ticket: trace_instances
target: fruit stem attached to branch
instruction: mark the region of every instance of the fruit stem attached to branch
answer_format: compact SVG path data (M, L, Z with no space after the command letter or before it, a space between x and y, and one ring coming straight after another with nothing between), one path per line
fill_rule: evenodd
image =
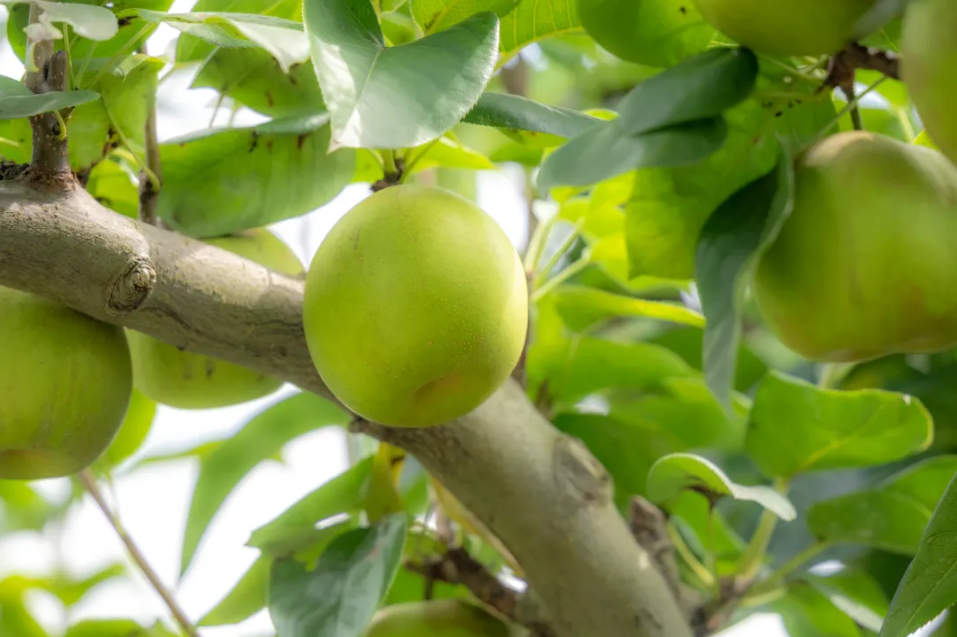
M193 625L171 594L122 525L117 514L110 507L106 501L95 478L90 470L85 470L77 474L80 483L91 496L109 522L127 550L130 556L154 589L161 598L184 633L189 637L200 637L198 630Z

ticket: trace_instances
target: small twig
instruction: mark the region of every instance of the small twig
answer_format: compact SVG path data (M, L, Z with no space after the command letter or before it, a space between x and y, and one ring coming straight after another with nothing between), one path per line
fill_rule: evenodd
M31 173L43 181L55 181L71 178L65 126L65 117L60 112L48 112L30 118L33 136L33 148L31 162ZM25 83L34 93L41 94L53 91L68 91L69 64L66 51L54 52L54 42L49 39L34 40L32 37L28 40L27 53L32 56L28 61ZM38 24L43 10L34 3L30 8L30 24ZM70 111L64 108L67 118Z
M145 165L140 172L139 205L139 216L140 220L151 225L157 225L156 211L162 186L162 173L159 144L157 137L157 124L155 99L153 94L145 126ZM140 45L140 52L146 54L145 46Z
M103 513L126 548L129 554L165 604L184 633L189 637L200 637L199 633L150 565L132 539L123 527L116 513L112 511L105 499L92 473L87 469L76 475L84 488L91 496Z
M839 82L842 78L841 73L846 73L846 69L855 70L867 70L876 71L892 79L901 80L900 65L900 58L895 54L875 48L868 48L856 43L850 43L843 51L832 57L828 71L827 85L833 87L842 87ZM839 76L833 78L835 67Z
M641 496L633 496L631 503L629 521L631 531L637 542L649 554L674 594L680 596L680 577L676 557L674 544L669 536L667 519L662 511Z
M503 616L514 621L520 621L530 628L534 637L552 637L552 631L540 621L531 621L527 618L520 618L522 613L518 613L522 595L506 586L479 562L470 556L464 548L449 548L443 558L420 564L410 562L406 564L406 568L422 575L429 581L441 581L446 583L463 585L468 588L477 599Z

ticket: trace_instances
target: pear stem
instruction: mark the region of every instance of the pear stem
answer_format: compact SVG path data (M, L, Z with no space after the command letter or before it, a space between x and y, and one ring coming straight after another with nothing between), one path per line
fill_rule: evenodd
M106 501L92 472L88 469L77 474L80 483L91 496L111 525L132 559L168 608L170 612L184 633L189 637L200 637L198 630L193 625L154 570L146 560L144 556L129 534L125 530L118 516L110 507Z

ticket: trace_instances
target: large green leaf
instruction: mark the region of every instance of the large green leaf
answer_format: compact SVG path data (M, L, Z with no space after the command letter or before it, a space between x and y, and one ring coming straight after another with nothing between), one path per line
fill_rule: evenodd
M717 466L705 458L685 453L676 453L661 458L652 467L648 474L647 495L648 499L655 503L663 504L675 501L680 493L685 490L691 490L704 494L709 500L716 501L722 497L729 496L735 499L756 502L787 522L797 517L794 506L781 494L766 486L749 486L736 484Z
M574 33L581 30L578 12L577 0L521 0L517 7L501 20L501 36L499 46L499 56L498 67L503 65L528 45L546 38Z
M241 105L273 118L282 118L325 111L325 107L312 64L295 64L286 74L274 57L265 51L251 48L223 48L208 57L191 85L195 88L204 87L212 88Z
M291 440L318 428L336 424L343 425L348 422L347 414L331 403L311 393L301 393L282 401L257 415L232 437L201 461L200 472L192 497L185 530L181 562L181 573L186 571L209 524L227 497L245 476L262 461L275 455Z
M255 14L302 22L302 0L275 0L267 4L260 0L198 0L192 8L193 13L215 13ZM180 26L181 33L176 42L175 60L179 63L198 62L207 59L217 46L210 42L189 34L190 27Z
M269 612L275 626L282 637L360 637L388 590L400 563L407 530L406 514L402 513L383 520L378 526L350 531L334 540L320 557L313 571L292 560L277 561L272 568L269 591Z
M639 64L657 67L669 67L705 49L711 42L715 30L705 20L695 5L684 0L588 0L587 10L580 10L582 25L602 46L618 57Z
M789 478L801 472L874 466L905 458L927 448L932 441L933 427L931 417L919 400L904 395L878 390L842 391L819 389L804 381L772 371L759 386L753 406L746 444L748 454L762 472L771 477Z
M498 18L492 13L477 14L447 29L403 45L387 47L371 0L305 0L303 12L313 60L326 103L332 116L332 147L401 148L418 145L440 136L454 126L478 100L492 72L498 43Z
M830 576L808 576L804 578L809 584L823 594L839 609L861 626L873 632L879 632L888 608L888 601L878 583L865 572L846 569Z
M159 216L176 229L195 236L216 236L262 226L312 211L334 198L351 181L355 165L355 152L346 148L328 154L330 132L327 115L313 115L307 117L273 121L255 127L208 131L170 141L160 146L165 180L158 207Z
M126 167L124 163L114 158L106 158L94 166L87 177L86 191L104 206L119 213L131 218L138 218L139 208L139 194L136 174L133 170Z
M953 478L920 540L916 556L907 571L894 597L880 637L905 637L931 621L945 610L957 603L957 478Z
M477 13L488 12L496 13L499 17L503 17L512 11L521 0L412 0L411 7L414 20L426 34L442 30L460 22Z
M698 240L695 266L701 306L709 322L705 328L702 358L704 374L710 388L722 402L728 403L735 377L741 327L739 313L752 268L762 246L769 243L793 207L793 172L790 155L782 152L778 169L743 188L722 204L707 221Z
M843 496L814 504L807 512L808 526L817 540L822 542L861 545L909 555L916 553L924 530L931 518L930 512L914 499L888 491L864 491Z
M328 481L296 502L273 520L257 529L252 533L248 544L272 553L281 555L287 552L289 546L298 544L303 536L309 537L317 524L333 516L344 513L354 513L361 509L364 504L371 473L373 458L369 457L357 463L338 476Z
M99 99L99 94L93 91L71 91L67 92L53 91L41 94L35 94L22 83L5 76L0 76L0 120L25 118L56 110L72 107Z

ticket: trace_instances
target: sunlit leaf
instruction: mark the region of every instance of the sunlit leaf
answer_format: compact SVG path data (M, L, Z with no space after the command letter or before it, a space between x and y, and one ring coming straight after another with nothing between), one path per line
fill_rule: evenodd
M314 115L298 118L275 120L255 127L205 131L170 141L160 146L164 177L163 190L158 207L158 215L176 229L200 237L221 235L262 226L312 211L334 198L351 180L355 164L354 151L344 149L328 154L330 134L327 115Z
M928 447L932 440L933 425L930 416L919 400L904 395L879 390L841 391L819 389L804 381L771 371L759 386L752 411L747 440L747 451L760 470L769 476L787 478L806 471L862 467L884 464L907 457Z
M506 94L486 92L481 96L476 104L465 116L462 121L467 123L495 127L509 133L544 134L558 138L568 138L577 136L595 125L600 124L602 120L577 111L542 104L523 97Z
M787 522L797 517L794 507L786 498L769 487L763 486L748 486L736 484L718 467L704 458L690 454L679 453L666 456L660 459L652 466L648 477L647 496L650 501L657 503L666 503L675 500L682 490L691 490L704 494L708 499L715 501L724 496L729 496L735 499L756 502Z
M528 45L543 39L577 32L581 30L576 0L521 0L517 7L501 20L501 37L499 45L499 54L498 67L503 65Z
M453 127L477 101L492 72L498 39L498 18L492 13L478 14L447 29L401 46L386 47L376 14L370 0L305 0L304 19L309 36L312 58L332 119L332 147L399 148L419 145L439 136Z
M521 0L412 0L411 5L413 18L426 34L442 30L463 20L477 13L490 12L496 13L499 17L503 17L512 11Z
M45 0L33 0L41 8L49 21L55 23L67 23L82 37L98 41L109 40L117 34L118 28L117 20L112 11L106 8L88 4L83 4L52 2Z
M348 422L348 415L333 404L313 394L302 393L287 399L258 414L238 432L202 461L198 480L192 496L184 537L180 572L186 571L208 526L227 497L245 476L262 461L272 456L291 440L318 428Z
M582 329L598 321L614 317L639 317L659 320L700 327L704 326L704 318L699 313L684 306L673 303L654 301L630 297L580 285L564 285L553 291L557 308L568 325L575 329Z

